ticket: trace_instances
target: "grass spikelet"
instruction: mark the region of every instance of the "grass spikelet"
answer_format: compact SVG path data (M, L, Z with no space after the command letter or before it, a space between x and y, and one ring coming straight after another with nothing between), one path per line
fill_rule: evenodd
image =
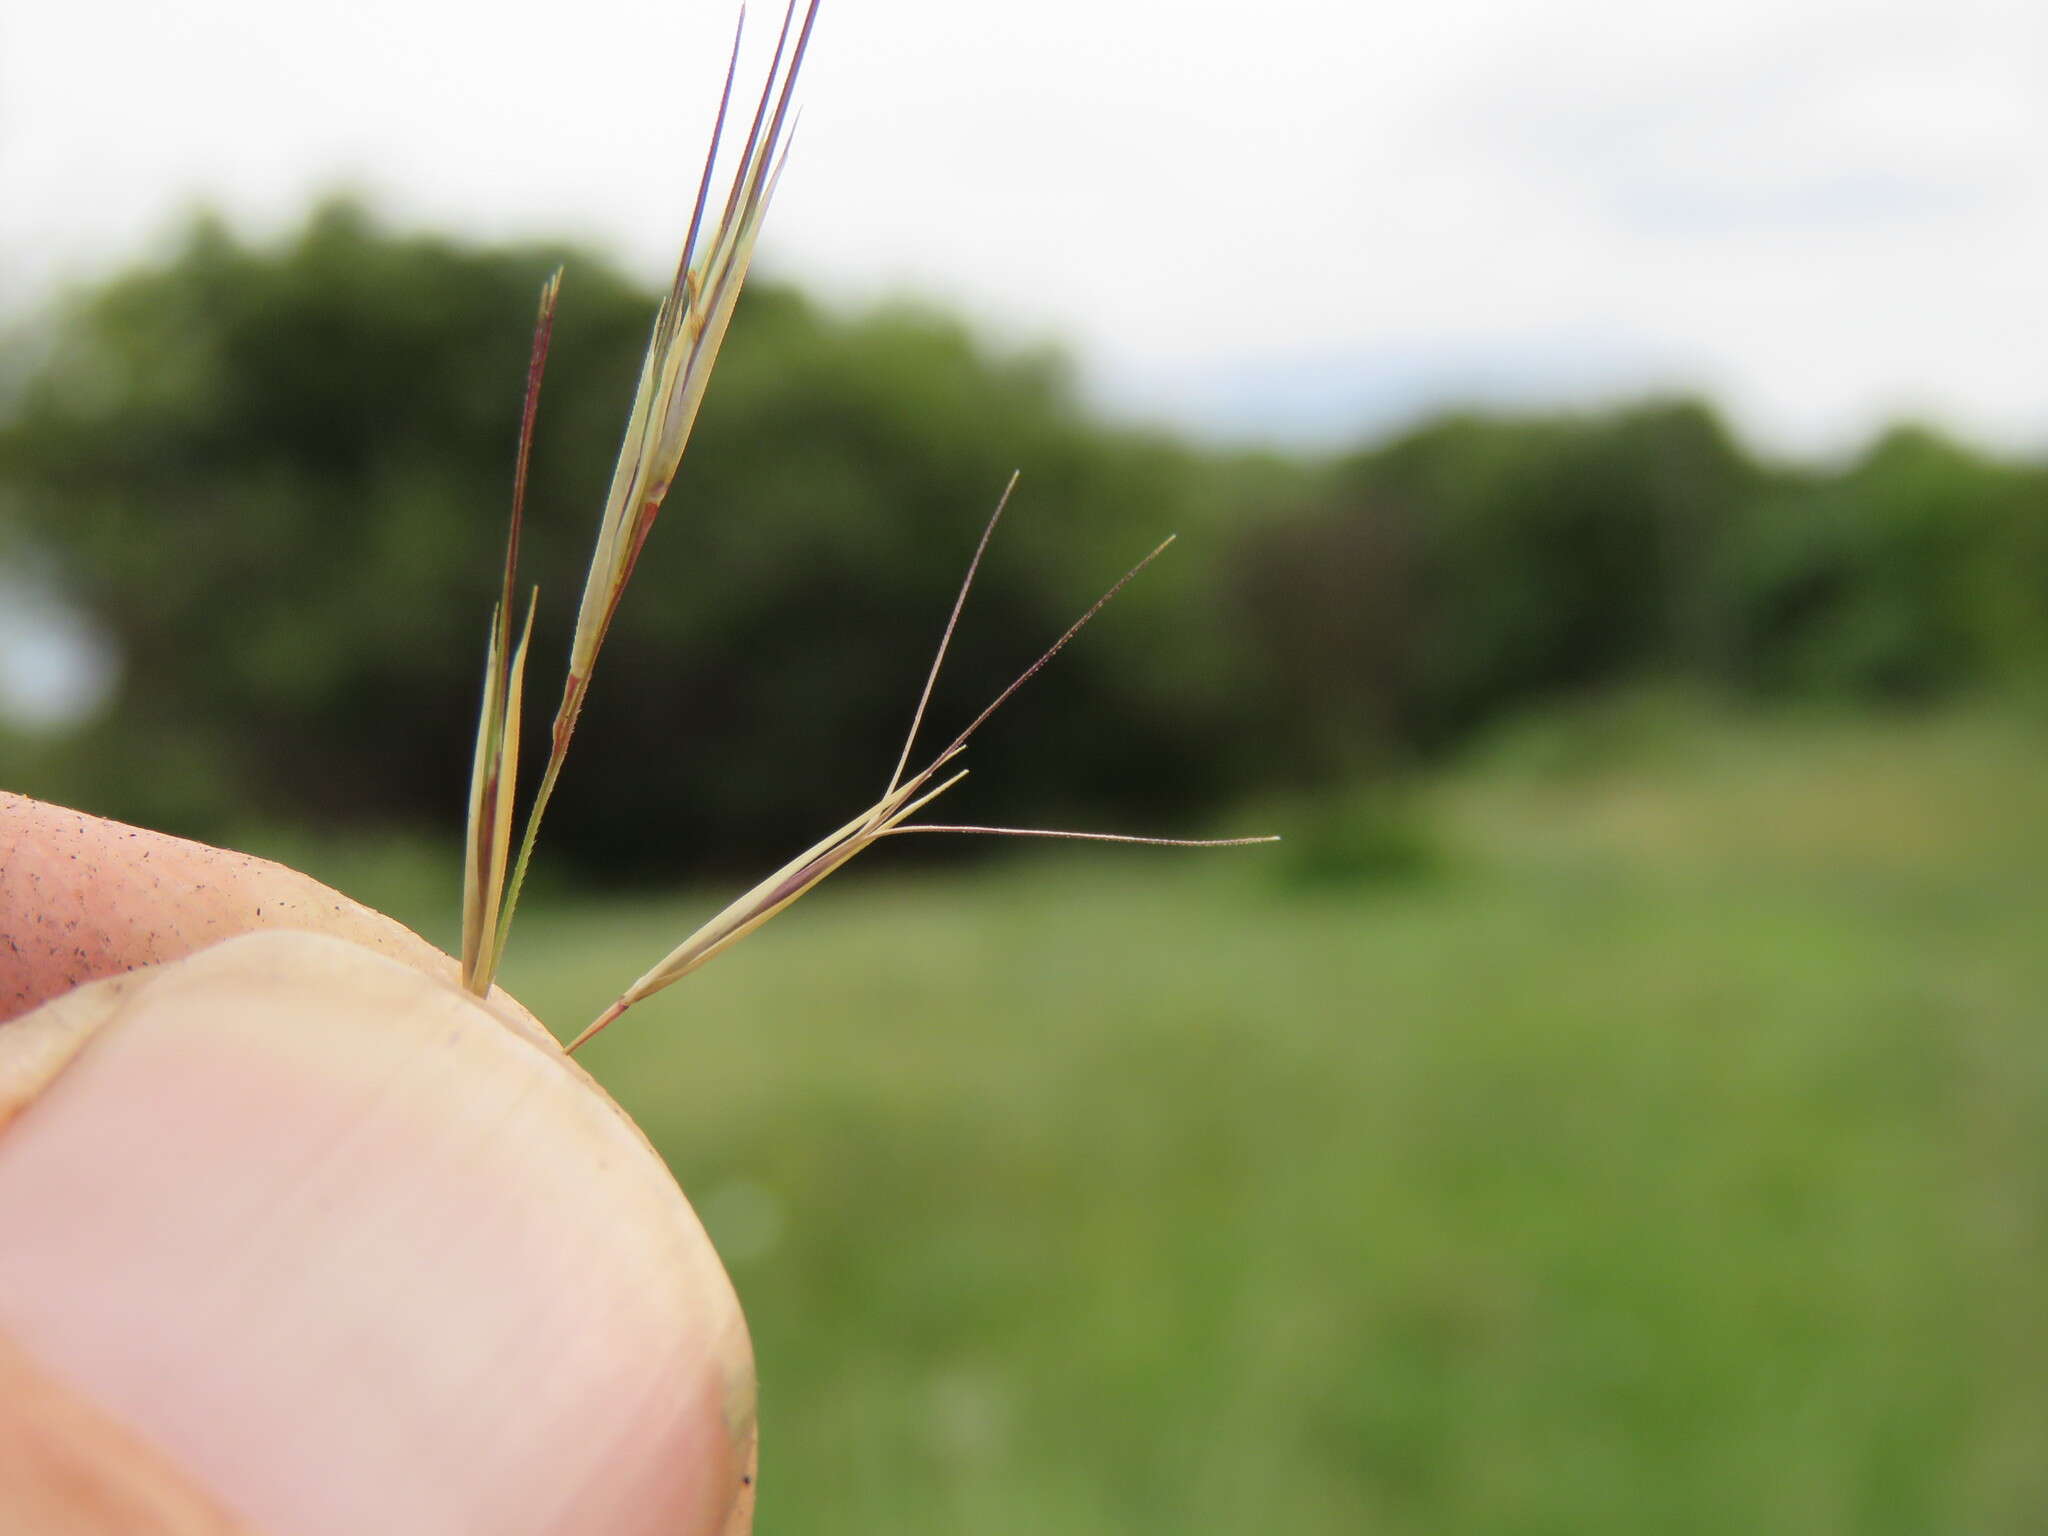
M558 268L543 285L530 356L515 465L514 484L500 594L493 612L487 644L485 679L471 784L465 843L462 964L464 986L480 995L488 993L501 955L510 908L503 903L520 740L525 663L537 605L537 592L529 603L526 621L515 649L510 630L530 460L540 389L550 345L562 274Z
M671 288L657 311L579 605L567 671L551 729L548 756L508 873L509 807L516 791L518 686L525 648L509 650L510 592L544 339L538 332L523 421L505 591L493 622L466 843L463 951L464 985L481 996L491 987L542 819L557 784L601 648L633 569L676 473L738 299L774 188L785 162L793 92L820 2L808 0L798 25L796 0L789 0L770 63L719 218L706 234L705 219L735 82L744 18L734 42L684 244ZM554 283L543 301L543 334L552 321Z
M485 681L471 785L465 863L462 960L464 986L482 996L493 984L541 821L558 781L602 645L638 558L679 466L748 269L767 207L786 160L794 88L820 3L808 0L798 23L797 0L790 0L719 217L706 234L705 221L738 67L741 36L737 33L674 282L658 308L588 569L545 763L514 858L510 857L512 806L516 795L522 688L534 604L515 645L511 631L519 542L535 414L559 288L558 272L543 290L523 409L504 576L487 643ZM964 770L939 778L985 722L1048 663L1173 540L1167 539L1129 570L919 772L905 776L954 632L990 540L1018 482L1014 473L986 524L958 591L888 785L874 804L736 899L636 981L567 1047L572 1052L636 1002L680 980L745 937L883 837L911 831L1069 839L1171 846L1232 846L1275 839L1185 840L1078 831L912 823L909 819L960 781Z
M965 750L974 734L1174 541L1169 537L1126 572L1043 653L970 722L922 771L904 776L949 647L985 551L1018 481L1014 473L983 530L954 602L888 786L874 804L724 908L642 976L567 1045L572 1053L636 1003L682 979L768 921L882 838L910 831L1055 838L1184 847L1218 847L1277 841L1273 836L1200 841L1062 830L922 825L908 819L967 776L964 769L932 785L935 778Z

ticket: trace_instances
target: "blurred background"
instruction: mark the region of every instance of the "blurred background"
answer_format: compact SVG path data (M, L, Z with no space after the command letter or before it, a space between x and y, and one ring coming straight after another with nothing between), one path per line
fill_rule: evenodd
M1013 467L1025 475L956 642L936 729L967 717L1159 536L1180 544L982 736L946 819L1289 839L1217 854L897 843L596 1043L585 1058L662 1146L732 1266L761 1354L767 1532L2038 1532L2048 1520L2048 775L2047 12L2011 0L1196 5L830 0L816 38L793 160L689 455L604 659L507 962L510 987L569 1031L724 900L878 793L978 525ZM458 919L457 839L534 292L557 261L569 269L539 431L525 570L543 588L530 711L543 721L649 316L684 225L732 14L716 3L15 6L0 46L0 785L294 862L451 944Z

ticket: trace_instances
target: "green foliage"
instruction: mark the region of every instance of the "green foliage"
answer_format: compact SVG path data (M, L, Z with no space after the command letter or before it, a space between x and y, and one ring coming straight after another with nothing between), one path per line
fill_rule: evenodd
M1702 664L1713 650L1710 616L1702 613L1698 577L1736 507L1760 478L1710 412L1695 403L1646 405L1604 417L1506 418L1452 415L1342 465L1320 511L1271 537L1253 534L1245 590L1251 625L1279 670L1293 680L1289 704L1304 709L1316 697L1344 701L1333 724L1356 756L1378 743L1430 748L1455 740L1484 720L1532 699L1609 683L1654 668Z
M1987 461L1925 430L1899 429L1884 438L1841 476L1796 479L1746 509L1746 526L1729 548L1730 590L1741 675L1760 688L1873 698L1926 698L1992 680L2005 680L2048 655L2048 474Z
M1456 744L1500 717L1642 679L1685 678L1707 686L1869 702L1931 698L1988 686L2037 685L2048 657L2048 470L1992 461L1921 430L1899 429L1840 474L1774 470L1751 461L1706 406L1682 401L1646 404L1595 416L1447 417L1345 462L1302 514L1245 535L1236 590L1248 637L1263 666L1268 721L1309 720L1306 762L1350 773Z
M1450 415L1330 464L1218 453L1097 419L1056 353L994 351L952 317L904 305L845 315L765 280L744 298L692 444L598 671L544 852L585 877L673 879L715 863L763 868L879 794L976 528L1013 467L1025 480L970 606L932 716L935 733L966 719L1127 564L1169 531L1188 537L981 739L948 816L1169 833L1234 802L1383 779L1531 710L1651 678L1771 695L1894 703L1992 687L2048 689L2048 469L1995 461L1922 430L1898 430L1839 472L1759 465L1704 404L1675 399L1580 415ZM492 249L387 229L344 200L277 246L251 246L203 219L164 260L87 291L0 357L0 547L32 548L115 641L124 662L115 708L79 739L30 747L0 741L0 767L18 787L192 835L220 837L265 821L452 829L459 818L534 292L557 262L569 266L535 452L525 571L544 588L529 688L549 701L653 303L600 258L553 248Z
M1304 795L1281 807L1259 806L1255 824L1275 830L1284 844L1264 858L1280 887L1291 892L1324 890L1345 892L1373 885L1398 888L1446 874L1447 858L1437 830L1419 806L1411 786L1374 779L1347 792Z
M327 205L284 246L255 248L202 221L168 260L81 296L26 367L0 447L10 520L57 555L67 587L112 634L126 663L117 704L43 789L114 814L204 837L262 818L454 826L476 709L475 680L502 528L533 293L558 261L569 269L539 421L525 568L544 588L531 688L549 698L653 302L597 259L555 249L483 250L385 230L346 202ZM599 670L565 793L549 821L548 855L614 878L679 872L803 843L878 793L980 520L1016 464L1028 477L959 638L935 728L959 724L1176 520L1206 513L1197 459L1160 438L1106 431L1083 416L1057 357L991 355L953 320L902 308L843 318L763 281L743 301L695 439ZM1034 689L1027 729L990 731L981 777L1037 790L1002 802L1000 815L1075 814L1155 825L1214 798L1221 783L1204 748L1227 669L1210 669L1198 564L1182 562ZM1128 680L1152 668L1159 692Z
M644 806L676 801L669 818L682 847L801 845L879 794L979 525L1013 464L1026 476L973 596L933 708L935 746L973 714L1193 502L1194 458L1169 444L1109 433L1083 419L1056 358L988 356L956 321L904 308L833 320L790 291L764 288L743 305L672 500L688 526L657 527L607 656L580 747L583 769L603 774L603 794L563 797L551 827L617 868L645 855ZM1190 679L1191 653L1203 650L1199 604L1171 611L1193 573L1185 567L1146 584L1044 677L971 755L978 779L948 800L949 816L975 801L1002 819L1083 814L1097 821L1203 803L1215 793L1198 724L1147 689L1163 677ZM1211 687L1197 671L1185 691L1199 701Z
M211 221L197 224L171 259L87 294L59 321L47 366L27 382L0 449L15 519L59 558L66 585L118 642L124 672L115 709L75 754L96 806L178 830L209 833L248 815L318 809L342 821L371 810L396 817L454 815L474 721L474 682L509 474L525 343L521 323L557 251L470 252L438 238L390 236L353 204L331 203L281 250L248 249ZM584 273L582 314L557 342L564 374L627 376L645 317L639 298L601 268ZM540 495L555 505L590 482L558 461L540 466ZM578 541L548 529L549 565L566 571Z

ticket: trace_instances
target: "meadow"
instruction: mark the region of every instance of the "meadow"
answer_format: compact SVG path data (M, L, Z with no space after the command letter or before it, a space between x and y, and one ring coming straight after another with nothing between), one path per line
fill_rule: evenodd
M1336 873L1294 850L1054 852L972 872L919 873L915 847L818 895L683 986L638 1008L582 1056L662 1148L722 1249L750 1315L763 1383L763 1532L1164 1533L2037 1532L2048 1503L2048 1278L2048 725L2007 712L1703 722L1652 702L1512 730L1401 809L1421 857ZM505 982L560 1031L575 1028L724 896L708 891L648 902L535 904L512 940Z

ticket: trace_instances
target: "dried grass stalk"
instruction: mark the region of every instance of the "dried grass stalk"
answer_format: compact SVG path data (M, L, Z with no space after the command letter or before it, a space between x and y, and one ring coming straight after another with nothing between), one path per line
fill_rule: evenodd
M560 273L545 288L524 409L503 592L493 618L466 840L463 952L464 983L481 996L492 986L541 822L558 781L602 645L635 564L675 476L731 318L786 154L793 92L821 0L809 0L797 22L796 0L789 0L770 64L718 220L706 235L705 219L735 82L745 17L736 33L689 226L672 286L657 312L581 597L565 680L551 730L549 753L508 873L509 817L517 786L519 699L526 643L511 647L509 629L528 453Z
M888 787L873 805L724 908L643 975L569 1043L571 1053L638 1002L680 980L768 921L881 838L913 831L1052 838L1183 847L1217 847L1276 841L1273 837L1218 839L1172 839L1066 830L918 824L908 819L967 776L963 769L932 786L940 771L964 752L974 734L1005 703L1060 653L1116 596L1174 541L1169 537L1128 570L1039 657L971 721L925 768L905 779L905 773L949 647L985 551L1018 481L1014 473L983 530L946 624Z
M516 644L511 634L518 552L535 415L559 289L559 271L544 288L527 380L502 587L491 621L466 843L462 964L464 985L483 996L493 983L542 817L559 778L596 662L629 578L677 470L746 275L765 212L786 159L793 90L820 2L807 0L799 25L795 0L790 1L717 223L705 234L705 219L737 70L740 38L736 36L681 258L656 317L587 574L547 758L514 859L511 855L512 805L516 796L522 684L534 610L532 603ZM947 651L986 549L1017 482L1013 475L982 533L952 608L893 772L876 802L731 903L635 982L569 1045L572 1052L636 1002L686 976L756 929L883 837L916 831L1075 839L1174 846L1231 846L1274 839L1184 840L1062 830L912 823L909 819L965 776L963 770L939 779L985 721L1060 652L1122 589L1172 542L1169 538L1136 564L918 773L905 777Z

